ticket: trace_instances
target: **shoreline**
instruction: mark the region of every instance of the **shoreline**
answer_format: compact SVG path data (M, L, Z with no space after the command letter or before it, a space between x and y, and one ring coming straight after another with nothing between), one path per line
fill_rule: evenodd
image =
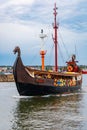
M1 75L0 76L0 82L14 82L14 78L13 74L6 74L8 75L3 74Z

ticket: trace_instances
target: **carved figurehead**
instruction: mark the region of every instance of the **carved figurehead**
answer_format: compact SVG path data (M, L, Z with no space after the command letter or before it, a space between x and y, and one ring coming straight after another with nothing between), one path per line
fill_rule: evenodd
M15 55L17 52L19 57L21 53L19 46L16 46L14 50L13 51Z

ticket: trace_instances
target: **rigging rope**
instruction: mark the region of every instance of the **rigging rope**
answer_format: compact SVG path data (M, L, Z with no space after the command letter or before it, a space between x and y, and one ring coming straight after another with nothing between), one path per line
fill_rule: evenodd
M35 54L32 59L31 61L31 65L33 62L34 61L37 59L37 54Z
M32 65L33 61L37 60L37 55L38 57L37 53L36 51L36 53L33 57L31 63ZM42 43L41 47L40 47L39 51L42 49L45 44L46 43Z
M49 61L49 65L51 65L52 57L52 55L51 55L53 51L54 45L54 43L52 47L50 50Z
M68 56L69 57L70 56L68 51L66 47L61 34L59 30L59 34L64 47L65 47L66 53Z
M76 57L78 57L78 62L79 60L80 62L79 58L79 55L75 44L75 53ZM76 59L77 59L77 58L76 58Z
M63 63L65 64L65 62L61 49L60 45L58 43L58 47L60 52L59 54L61 55Z

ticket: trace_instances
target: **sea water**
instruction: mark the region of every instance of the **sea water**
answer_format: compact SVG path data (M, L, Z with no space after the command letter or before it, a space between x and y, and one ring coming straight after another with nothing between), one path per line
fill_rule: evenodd
M0 130L87 130L87 77L85 74L83 77L83 81L82 90L77 93L65 94L61 95L56 95L38 96L36 97L32 96L28 97L24 96L19 96L18 92L17 91L16 86L14 82L10 82L0 83Z

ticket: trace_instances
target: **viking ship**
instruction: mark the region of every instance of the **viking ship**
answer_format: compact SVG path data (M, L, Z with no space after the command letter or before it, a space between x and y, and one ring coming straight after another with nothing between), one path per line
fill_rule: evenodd
M13 73L15 81L17 88L18 91L20 95L27 96L36 96L41 95L60 94L74 92L80 90L82 85L82 73L77 64L76 57L75 55L72 55L71 60L67 61L66 64L66 71L59 72L58 69L58 56L57 58L58 48L57 50L58 40L57 35L58 25L56 21L57 12L57 8L55 3L54 10L54 26L53 24L54 32L54 37L53 39L55 47L55 70L49 71L45 70L44 67L44 57L46 53L46 51L42 50L40 53L40 54L42 58L42 69L40 70L26 66L23 63L21 57L21 52L19 46L15 47L14 52L15 53L17 53L17 57L13 66ZM44 37L43 35L42 40ZM43 34L43 31L42 32Z

